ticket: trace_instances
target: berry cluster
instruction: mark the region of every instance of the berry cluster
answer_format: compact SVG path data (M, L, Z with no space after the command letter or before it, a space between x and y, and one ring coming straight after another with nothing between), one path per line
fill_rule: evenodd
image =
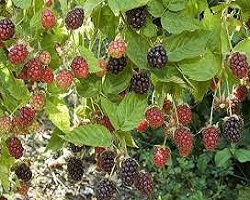
M117 166L117 169L119 169L119 174L121 179L124 186L133 187L137 188L141 193L149 197L152 193L154 188L152 175L148 172L140 171L140 167L138 163L135 159L128 157L130 158L125 158L121 161L120 166ZM113 198L114 197L117 190L117 186L116 186L115 182L109 179L104 179L96 185L96 198L99 199L105 199L109 200ZM114 173L116 168L115 156L116 156L114 152L111 150L104 150L100 155L98 158L97 163L101 169L103 171L109 173Z

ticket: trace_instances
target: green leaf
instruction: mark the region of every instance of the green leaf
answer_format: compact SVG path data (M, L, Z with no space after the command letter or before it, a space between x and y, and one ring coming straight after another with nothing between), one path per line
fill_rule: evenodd
M98 60L91 51L83 46L81 46L80 49L80 51L83 57L87 60L89 67L89 73L95 73L101 71L101 69L98 65Z
M89 75L88 78L83 79L75 80L76 89L80 96L87 98L93 97L99 95L101 92L101 78L100 78L95 75Z
M47 143L46 150L44 151L53 150L51 151L56 151L61 150L64 146L65 141L58 135L62 135L62 132L58 129L56 129L53 133L50 139L49 140L48 145Z
M127 66L125 70L123 70L120 74L116 75L109 73L106 76L103 85L103 92L106 94L117 94L125 90L128 86L132 75L131 68Z
M215 162L217 167L223 167L232 156L230 151L229 148L226 148L222 150L216 152L215 158Z
M35 16L34 14L30 21L30 27L28 28L33 29L37 29L42 28L40 21L41 21L41 17L42 11L44 9L40 9L39 11L35 13Z
M162 25L164 29L166 29L169 33L178 34L184 31L192 31L197 30L201 28L199 25L199 21L195 19L186 12L188 11L174 12L168 11L164 13L161 19Z
M138 147L135 142L131 134L132 133L124 132L118 132L115 134L118 139L119 139L121 143L125 143L126 145L126 146L138 148Z
M12 1L15 5L16 6L22 9L26 9L30 7L32 3L32 0L12 0Z
M186 5L188 2L187 0L170 0L169 4L168 2L167 8L172 11L176 11L174 12L180 11L184 9L185 9Z
M96 27L100 29L104 35L105 35L110 39L114 39L116 35L116 31L119 21L119 17L116 17L113 13L111 9L107 6L99 6L99 7L95 9L92 15L92 20L95 26Z
M120 129L119 128L119 121L117 117L116 113L118 106L119 105L117 105L106 98L102 97L101 98L101 106L105 114L107 115L115 129L116 130Z
M237 51L246 53L248 59L250 59L250 47L249 49L250 43L250 38L245 38L247 39L243 40L237 44L234 48L234 51Z
M165 9L163 4L162 1L163 0L151 0L153 1L149 1L149 3L147 5L148 11L152 16L157 17L161 17Z
M133 129L142 121L144 117L144 113L147 106L147 97L145 96L139 96L134 93L129 93L123 100L119 105L118 109L117 110L117 114L116 114L119 121L119 126L121 131L129 131Z
M149 38L154 37L157 35L157 26L150 21L148 21L145 26L143 26L142 30L141 28L141 33L145 36Z
M108 0L108 4L113 12L116 14L117 14L121 11L127 11L132 9L135 8L146 5L149 1L150 0L124 0L120 1L114 0Z
M63 136L59 136L61 137L65 140L74 144L82 146L84 145L96 147L97 146L105 147L109 147L112 143L112 136L110 132L103 126L96 124L89 124L91 125L87 125L81 126L76 128L72 131Z
M45 112L48 116L52 123L63 132L66 133L70 131L70 120L69 111L67 107L62 100L55 96L52 96L46 99Z
M238 160L238 161L242 163L250 161L250 150L244 149L236 149L235 154L234 154Z
M168 38L164 43L164 45L168 52L168 57L170 62L177 62L183 60L183 59L192 58L199 56L205 53L206 46L208 39L207 35L208 33L207 31L203 31L199 30L200 31L188 32L182 32L181 34L177 35L173 35Z
M216 58L214 54L213 53L208 51L203 55L198 58L189 60L186 60L180 63L180 67L183 73L184 74L190 78L190 79L198 81L206 81L212 79L218 72L221 66L221 62L220 59Z
M141 36L133 31L131 30L127 30L126 32L127 50L127 55L132 62L137 65L137 67L144 69L148 69L147 56L148 50L150 47L146 39Z
M90 17L90 16L95 8L103 2L105 0L86 0L86 2L84 2L83 7L84 5L85 16L86 18Z

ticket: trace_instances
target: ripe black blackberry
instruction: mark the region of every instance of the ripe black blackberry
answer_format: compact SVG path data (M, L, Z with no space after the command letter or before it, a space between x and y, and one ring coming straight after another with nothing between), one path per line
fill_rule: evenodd
M70 180L71 179L75 181L81 181L84 171L83 170L83 164L82 160L74 157L72 157L68 160L67 165L67 169Z
M96 196L97 200L108 200L112 199L116 191L116 187L114 183L113 181L112 183L112 181L108 179L105 179L103 180L99 183L98 184L95 191L96 192Z
M141 171L135 180L135 187L143 194L149 196L152 194L154 188L153 183L153 179L151 174L150 173Z
M79 146L75 145L72 143L70 143L69 148L70 146L70 150L74 153L78 153L82 151L84 147L85 146Z
M148 90L150 85L150 80L148 74L144 72L140 72L142 73L138 73L134 74L130 82L130 91L134 91L135 93L142 94L147 93Z
M102 152L99 157L98 162L98 167L103 171L109 173L111 172L115 164L115 158L116 156L114 151L110 150L106 150Z
M131 158L126 158L128 159L123 160L121 164L121 169L120 174L121 172L121 178L124 185L128 186L132 186L134 184L135 180L139 173L139 165L135 159Z
M231 143L238 143L240 140L242 136L243 128L243 120L236 115L232 115L232 116L225 118L223 123L222 126L223 133L226 139Z
M146 22L147 12L146 6L141 7L137 8L127 11L126 13L127 19L128 24L132 27L138 29L142 27Z
M74 30L82 26L84 18L84 10L81 8L75 8L68 12L68 13L65 19L65 24L66 22L67 29L71 29Z
M165 48L161 44L150 48L148 52L147 59L150 66L156 68L161 68L165 66L167 64L168 58Z
M116 58L110 57L108 63L107 68L108 66L108 71L109 71L114 74L117 74L124 70L125 66L126 68L127 62L127 58L123 56L124 57L118 58Z
M15 26L14 24L10 19L6 18L5 19L1 19L0 22L0 40L4 41L9 39L13 37L15 33Z
M228 61L230 68L235 76L239 78L242 78L247 76L248 68L247 58L246 55L238 52L235 52L230 56Z
M21 164L15 169L15 173L18 178L19 179L25 182L28 182L32 177L32 173L29 167L29 166L24 163Z

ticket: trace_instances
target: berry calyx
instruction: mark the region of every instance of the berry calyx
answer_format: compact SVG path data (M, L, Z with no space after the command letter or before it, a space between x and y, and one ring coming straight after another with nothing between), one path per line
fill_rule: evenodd
M2 134L6 134L10 132L12 127L12 121L10 117L8 116L3 116L5 117L1 117L0 120L0 135Z
M23 63L28 55L28 51L27 48L25 44L19 44L10 49L9 53L8 54L8 58L11 63L17 65L19 65Z
M100 182L97 185L95 191L97 200L111 200L113 197L116 191L116 187L113 181L110 180L106 178L104 179Z
M133 75L130 82L130 91L133 91L138 94L143 94L147 93L150 85L150 80L148 74L144 72L140 72L142 73L137 73L133 74Z
M67 29L71 29L73 30L77 29L82 26L84 18L84 10L81 8L75 8L73 9L67 13L67 15L65 19L65 21Z
M15 26L14 24L10 19L6 18L5 19L1 19L0 22L0 40L5 41L10 39L14 36L15 32Z
M147 196L150 196L152 194L154 187L153 178L151 174L150 173L141 171L138 175L135 180L135 184L134 184L137 189L143 194Z
M223 120L222 129L222 131L225 137L228 141L228 142L233 143L238 143L242 137L243 129L243 120L236 115L231 115L233 116L227 117Z
M41 18L41 23L44 29L50 29L54 27L56 23L56 19L55 15L52 10L51 10L47 8L46 8L42 11Z
M23 153L24 149L20 140L16 137L12 137L8 138L6 142L8 150L9 150L10 155L16 159L18 159L22 157L23 155Z
M115 159L116 155L114 151L110 150L106 150L104 151L100 154L100 155L97 163L99 168L103 171L109 173L110 173L115 165Z
M218 145L219 139L219 133L217 127L213 125L212 127L211 125L203 129L202 130L203 141L205 148L209 151L214 151L217 145Z
M248 68L247 58L246 55L238 52L236 52L231 55L231 57L230 55L228 61L230 68L235 76L239 78L243 78L247 76Z
M146 22L147 12L146 6L141 7L137 8L127 11L126 13L127 19L128 24L132 27L138 29L139 29L143 26L144 26Z
M148 124L147 120L145 119L143 120L138 124L137 129L138 132L141 133L146 131L149 125Z
M111 57L109 58L107 67L108 71L114 74L118 74L124 70L127 64L127 58L123 56L124 57L118 58L113 58Z
M28 182L32 177L32 173L28 165L24 163L20 164L20 165L16 167L15 172L15 173L18 178L19 179L25 182Z
M145 118L147 121L150 127L155 128L161 127L164 123L164 116L162 110L156 106L155 106L148 108L145 114Z
M120 172L122 181L124 185L128 186L132 186L134 184L135 180L139 173L139 165L135 159L131 158L127 158L123 160L121 164L121 168Z
M155 146L153 152L153 159L155 166L161 168L165 167L166 164L170 156L170 152L169 148L167 148L163 146Z
M126 48L126 44L125 44L124 40L120 39L116 39L116 40L110 42L108 46L108 55L114 58L120 58L125 55Z
M191 152L193 145L193 136L189 129L186 127L181 127L177 129L176 129L174 133L174 138L175 144L176 144L179 151L180 156L188 156Z
M56 85L61 89L66 90L71 86L73 77L71 72L65 69L63 69L60 71L59 72L56 77Z
M72 157L68 160L67 165L67 169L70 180L71 178L74 181L81 181L84 171L83 170L83 164L82 160L75 157Z
M71 67L74 77L79 78L87 78L88 74L88 68L89 68L86 60L81 56L76 56L73 60L71 64Z
M178 105L176 109L179 122L180 123L185 126L191 123L192 121L192 112L190 108L191 107L189 107L186 105Z
M160 68L164 67L167 63L168 61L168 57L165 49L161 44L150 48L148 51L147 60L150 66L154 68Z

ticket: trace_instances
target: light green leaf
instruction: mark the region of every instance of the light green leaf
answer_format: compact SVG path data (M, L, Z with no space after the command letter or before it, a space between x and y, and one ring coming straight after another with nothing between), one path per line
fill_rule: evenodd
M250 47L249 49L250 45L250 38L245 38L247 39L243 40L237 44L234 48L234 51L237 51L246 53L246 54L249 60L250 58Z
M222 150L216 152L215 158L215 162L217 167L223 167L231 157L232 156L230 151L229 148L226 148Z
M184 32L178 35L173 35L168 38L164 43L165 48L167 49L169 61L172 62L177 62L183 60L183 59L192 58L199 56L205 53L206 46L208 39L207 35L208 33L207 31L203 31L199 30L200 31L188 32Z
M127 55L132 62L137 65L137 67L141 68L148 69L147 56L148 50L150 47L146 39L141 36L133 31L131 30L127 30L126 32L127 50Z
M188 11L174 12L168 11L164 13L161 19L163 28L167 30L169 33L178 34L184 31L192 31L197 30L201 28L199 25L199 21L195 19L186 12Z
M91 51L83 46L81 46L80 49L80 51L82 55L87 61L89 68L89 73L95 73L101 71L101 69L98 65L98 60Z
M162 4L162 0L151 0L153 1L149 1L147 5L148 11L152 16L157 17L161 17L163 13L165 8L164 7L163 2Z
M236 148L235 155L239 162L243 163L246 162L250 161L250 150L244 149L237 149Z
M106 94L117 94L123 91L128 87L132 74L131 68L127 66L125 70L123 70L120 74L116 75L109 73L106 76L103 85L103 92Z
M91 125L87 125L81 126L76 128L72 131L63 136L59 136L61 137L65 140L74 144L82 146L84 145L96 147L97 146L105 147L109 147L112 143L112 136L111 134L104 126L96 124L89 124Z
M186 5L188 2L188 0L168 0L169 2L167 6L168 9L172 11L176 11L174 12L180 11L185 9Z
M116 114L118 106L114 103L108 100L107 98L101 97L101 106L105 114L107 115L115 129L116 130L120 129L119 128L119 121Z
M157 26L150 21L149 20L143 28L142 26L141 32L143 35L149 38L154 37L157 35Z
M58 136L64 134L58 129L56 129L53 133L46 147L46 151L50 150L55 151L61 150L64 146L65 141L60 137Z
M109 6L100 6L99 7L95 9L92 15L92 20L95 26L96 27L100 29L104 35L105 35L110 39L114 39L116 35L116 30L119 23L119 17L117 17L115 16Z
M144 117L144 113L147 106L147 97L145 96L139 96L134 93L129 93L123 100L119 105L119 106L117 110L117 116L119 120L119 126L121 131L129 131L133 129L142 121Z
M86 18L90 17L90 16L95 8L103 2L105 0L85 0L87 1L83 3L85 4L83 4Z
M12 0L12 1L15 5L16 6L22 9L26 9L30 7L32 3L32 0Z
M55 96L52 96L46 99L45 112L48 116L52 123L63 132L66 133L70 131L70 120L69 111L67 107L62 100Z
M198 58L189 60L186 60L180 63L180 67L183 73L183 74L187 75L190 79L198 81L206 81L212 79L218 72L221 66L221 62L220 59L216 58L214 54L213 53L208 51L203 55Z
M117 14L121 11L127 11L132 9L135 8L146 5L149 1L150 0L118 0L120 1L116 0L108 0L108 4L114 13Z

